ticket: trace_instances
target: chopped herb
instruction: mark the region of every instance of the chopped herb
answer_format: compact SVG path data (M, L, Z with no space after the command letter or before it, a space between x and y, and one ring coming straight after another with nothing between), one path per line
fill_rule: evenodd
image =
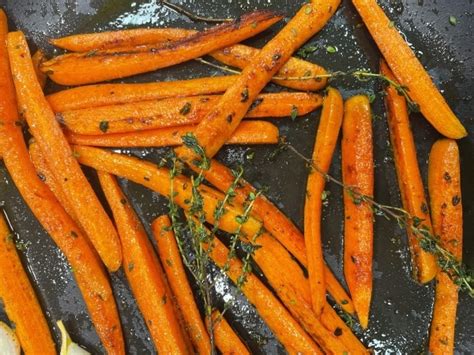
M251 26L254 30L257 26L257 22L253 22L251 25Z
M131 271L129 272L133 271L133 270L135 266L133 262L130 262L128 265L128 271Z
M306 59L308 56L317 51L318 47L316 46L307 46L303 47L297 51L296 55L303 59Z
M109 122L104 120L99 123L99 129L104 133L106 133L108 131L109 127Z
M274 54L272 58L274 60L272 61L277 61L281 58L281 54L277 53L275 54Z
M241 92L241 102L246 102L249 98L249 91L247 87Z
M449 22L452 26L456 26L457 24L457 19L456 17L451 15L450 17L449 15Z
M322 201L326 201L327 200L329 195L330 195L330 191L326 190L325 190L321 193L321 197Z
M453 196L452 200L452 204L453 206L457 206L461 201L461 199L458 195L454 195L456 196Z
M171 260L167 259L166 260L166 264L170 267L174 266L173 265Z
M349 302L347 300L343 299L342 301L341 299L341 304L344 305L348 304Z
M88 52L85 55L86 58L95 56L97 54L98 50L92 50Z
M293 121L298 117L298 110L297 106L293 105L291 111L290 116Z
M182 115L186 115L190 112L191 108L191 104L192 103L188 102L186 103L185 103L183 107L180 109L179 113Z
M310 14L312 13L312 9L311 5L307 5L305 9L305 14L309 15Z
M337 47L333 46L327 46L326 49L327 52L331 54L336 53L337 51Z
M369 92L368 94L367 92L367 96L369 100L369 103L373 103L375 100L376 96L373 92Z
M392 21L390 21L388 27L390 28L394 28L395 27L395 23Z
M255 152L253 151L249 151L248 153L247 151L246 158L248 160L253 160L253 159L255 156Z

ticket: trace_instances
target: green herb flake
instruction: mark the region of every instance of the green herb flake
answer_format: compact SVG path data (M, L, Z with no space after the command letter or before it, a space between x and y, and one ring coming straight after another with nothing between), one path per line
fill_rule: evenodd
M298 110L297 106L293 105L291 111L290 116L293 121L295 121L295 120L298 116Z
M172 261L168 259L166 259L166 265L167 263L168 267L172 267L173 265Z
M318 47L316 46L309 46L311 45L303 47L297 51L296 55L303 59L306 59L308 56L317 51Z
M251 25L251 26L254 30L257 26L257 22L253 22Z
M135 266L133 262L130 262L128 265L128 270L129 272L133 271L133 270Z
M246 155L246 159L249 160L253 160L253 159L255 156L255 151L249 151Z
M376 96L373 92L369 92L368 94L367 92L367 96L369 100L369 103L373 103L375 100Z
M241 102L245 102L248 101L249 97L249 91L247 87L241 92Z
M311 5L307 5L304 11L306 15L310 15L313 11Z
M337 51L337 47L333 46L327 46L326 49L327 52L331 54L336 53Z
M326 190L324 190L321 194L321 199L322 201L326 201L328 198L330 194L330 191Z
M180 109L179 113L182 115L187 115L191 110L191 104L190 102L186 102L182 108Z
M449 22L452 26L456 26L457 24L457 19L456 17L451 15L450 17L449 15Z
M86 58L92 57L96 55L98 51L99 50L92 50L88 52L85 55Z
M104 133L106 133L108 131L109 127L109 122L104 120L99 123L99 129Z

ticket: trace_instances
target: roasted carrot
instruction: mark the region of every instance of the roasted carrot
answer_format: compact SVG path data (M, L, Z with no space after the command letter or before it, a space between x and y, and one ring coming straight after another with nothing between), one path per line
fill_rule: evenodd
M387 108L389 129L401 196L402 203L405 210L412 216L416 216L422 220L428 231L432 232L431 223L431 219L418 164L415 145L410 126L407 107L405 99L397 93L393 87L387 85L385 103ZM407 227L408 238L412 257L412 262L414 273L418 281L422 283L426 283L432 280L435 276L437 272L437 266L436 261L433 255L425 251L420 247L417 236L412 233L411 225ZM385 61L381 61L381 73L392 80L395 80Z
M255 308L265 322L288 352L295 353L322 354L320 349L274 295L254 274L251 273L246 276L246 281L240 289ZM229 250L216 238L213 239L213 247L209 251L210 256L217 266L222 269L225 266L229 266L225 271L228 277L235 283L239 277L243 272L243 266L241 261L236 258L229 258ZM204 245L205 249L208 246Z
M373 210L359 199L357 195L345 189L344 198L345 224L344 229L344 274L361 326L365 329L368 325L370 305L372 292L373 223ZM351 98L345 102L344 111L342 149L342 173L344 185L352 187L357 193L373 196L374 174L371 109L368 98L362 94Z
M90 52L88 51L125 47L132 47L163 42L174 41L184 38L195 33L196 31L177 28L139 28L116 31L106 31L97 33L77 34L55 39L50 39L50 43L57 47L71 51L80 52Z
M53 172L64 193L69 201L74 201L72 206L81 226L91 241L107 267L113 272L121 266L121 256L120 243L114 227L80 168L65 137L50 108L37 81L25 37L22 32L13 32L8 34L7 46L20 109L28 122L31 132L39 146L48 165Z
M309 3L305 4L278 34L264 46L257 56L253 57L251 61L242 72L239 77L227 90L217 105L206 116L200 123L194 133L199 144L204 150L209 158L213 157L222 146L230 137L237 127L253 102L263 88L290 57L296 49L302 45L325 25L339 5L340 0L313 0ZM186 162L191 162L200 157L192 150L186 147L176 148L177 155ZM228 117L232 118L230 123Z
M426 119L442 134L450 138L458 139L467 135L466 130L456 116L452 111L429 75L412 50L396 28L385 14L382 9L375 0L352 0L353 3L360 15L371 35L394 74L400 83L408 88L408 94L419 106L421 112Z
M308 271L312 297L312 306L315 313L319 316L326 301L326 288L324 276L324 262L321 241L321 229L322 195L325 184L325 177L316 171L311 171L308 177L306 192L306 198L304 214L304 228L308 265ZM327 173L331 162L333 153L336 145L343 116L343 101L339 92L335 89L329 88L328 93L324 100L323 108L317 133L312 158L314 163L322 173Z
M269 11L257 11L246 15L234 21L225 23L175 42L165 45L154 46L145 51L139 49L120 52L113 50L106 50L83 53L75 53L62 55L44 63L41 68L55 82L65 85L78 85L110 80L147 72L181 63L201 56L216 50L239 42L255 35L266 29L282 18Z
M99 33L83 34L75 35L57 39L50 41L56 46L73 51L80 52L88 52L96 50L116 48L118 50L133 49L138 46L142 46L143 50L147 49L151 45L155 45L172 41L176 41L198 33L194 30L186 30L178 28L157 28L153 29L136 29L115 31ZM285 80L273 79L273 81L281 85L298 90L309 91L314 91L323 88L327 81L324 77L318 80L312 79L303 79L307 77L326 74L324 69L316 64L292 57L283 66L276 74L277 77L303 78L299 80ZM242 69L249 64L253 57L257 55L261 50L240 44L238 44L210 53L210 55L222 63Z
M442 247L449 251L459 261L462 257L462 247L463 225L461 191L460 162L458 146L454 140L443 139L437 141L432 147L429 159L428 178L428 183L434 235L439 236ZM435 301L429 341L429 351L433 354L453 354L454 350L455 325L458 300L458 287L445 272L440 271L436 278Z
M221 94L236 80L237 76L223 76L219 77L210 77L178 81L149 83L139 83L99 84L76 87L60 91L46 97L54 112L61 112L95 107L116 105L142 101L157 100L173 97L183 97L200 95Z
M157 244L158 254L167 276L168 281L180 312L184 320L186 330L190 337L196 351L200 354L211 354L210 340L206 329L195 301L191 287L187 278L186 274L175 237L172 231L170 230L171 224L168 216L164 215L154 220L152 227L154 238Z
M196 124L219 102L220 96L195 96L184 98L172 98L155 101L146 101L133 103L69 111L58 113L59 121L74 133L87 134L122 133L168 127ZM264 94L257 97L255 104L245 116L249 118L274 117L293 117L311 112L322 104L322 99L320 95L307 93L277 93L275 94ZM227 121L232 122L231 114Z
M160 353L172 354L185 354L190 352L185 336L174 307L172 294L167 283L165 274L142 225L129 202L121 190L116 180L112 175L99 171L98 174L100 183L113 214L121 240L124 260L124 271L140 310L144 318L153 342Z
M85 135L65 132L66 137L70 143L87 146L108 147L154 147L177 146L182 144L182 136L194 129L192 126L182 126L180 127L171 127L159 129L125 133L93 135ZM263 121L243 121L226 144L274 144L278 143L279 135L278 127L269 122Z
M38 49L32 57L32 59L36 75L39 83L42 89L43 87L43 90L46 83L47 77L40 69L41 64L45 61L46 61L46 57L44 53L41 49Z
M79 221L70 202L67 198L53 173L48 166L39 147L37 143L32 142L29 146L29 152L31 161L36 170L39 177L49 188L65 210L74 221L79 226Z
M212 325L208 323L208 328L212 328L216 345L219 350L222 354L229 355L250 355L250 353L246 346L243 342L231 327L223 316L218 310L213 310L211 317L212 321Z
M307 267L307 260L304 237L295 225L270 201L265 196L261 195L255 199L252 211L255 215L261 219L265 228L286 248L303 266ZM211 167L207 170L202 170L207 181L223 192L228 190L235 178L231 170L216 160L212 160ZM326 284L328 291L338 304L348 313L353 314L354 308L351 299L327 266L325 264L324 268ZM238 186L235 190L237 202L242 203L247 200L250 193L256 194L255 188L245 180L241 179Z
M15 332L19 339L22 349L26 355L43 354L56 354L55 345L50 332L47 322L29 279L23 267L16 250L15 242L11 233L0 210L0 298L2 299L6 314L15 326ZM0 14L0 23L5 16L2 11Z
M4 163L12 179L24 200L35 216L63 253L74 270L74 275L98 335L107 351L114 354L121 354L125 353L120 321L112 291L109 281L100 261L95 252L90 247L89 242L80 229L60 205L46 185L38 178L35 169L31 163L21 130L18 124L19 120L14 85L9 67L7 51L4 40L0 40L0 110L2 122L0 126L0 145L3 153Z

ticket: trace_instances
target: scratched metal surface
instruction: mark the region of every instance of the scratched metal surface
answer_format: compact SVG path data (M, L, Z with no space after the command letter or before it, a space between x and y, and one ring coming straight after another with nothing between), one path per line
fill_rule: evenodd
M472 35L472 18L474 7L471 1L380 0L390 17L406 36L456 112L472 134L459 142L462 160L465 237L464 258L470 267L474 267L474 208L474 149L472 103L474 61ZM420 286L411 279L405 233L393 223L378 217L375 227L374 294L370 327L365 333L358 333L366 344L379 353L413 354L424 352L432 309L433 285ZM157 0L136 1L114 0L0 0L11 21L11 26L25 31L32 47L45 47L50 55L54 52L47 42L48 38L75 33L142 26L181 26L191 28L203 28L204 24L196 24L173 11L161 6ZM53 324L56 320L63 319L73 338L95 354L104 353L93 328L67 262L26 207L2 164L0 164L0 198L20 239L29 246L21 252L58 342L59 334ZM256 185L269 186L269 197L301 227L306 176L305 164L286 151L270 162L268 156L273 147L226 147L219 154L219 159L228 164L242 163L246 169L245 177ZM367 68L376 71L380 55L349 0L345 0L333 19L310 43L320 48L308 58L332 70ZM235 300L229 316L230 322L255 353L285 353L272 333L259 318L254 309L222 275L213 270L212 274L215 279L215 298L219 306L228 301ZM379 119L374 120L376 170L376 199L388 204L400 205L398 191L381 96L377 96L372 108ZM155 351L122 272L117 272L111 279L120 311L129 354L147 354ZM255 9L268 8L283 12L288 20L303 1L281 0L185 0L180 3L200 14L217 17L232 17ZM331 193L324 211L324 249L327 261L338 277L342 276L342 192L334 186L327 186ZM320 111L295 121L275 120L282 134L303 153L310 155ZM153 218L167 211L164 198L136 184L122 181L122 185L147 228ZM461 294L458 315L456 344L458 353L474 353L474 301ZM205 76L220 73L196 63L186 63L175 67L136 77L130 81L171 80ZM418 115L412 115L412 121L421 167L425 181L428 154L432 143L440 136ZM362 83L338 80L332 84L341 90L345 98L357 93L381 91L381 87L375 82ZM156 162L165 151L158 149L132 150L125 152ZM281 24L248 42L260 46L276 32ZM340 178L340 150L337 150L331 172ZM337 53L326 53L327 45L337 47ZM449 15L457 17L457 26L449 24ZM0 311L0 320L6 320L4 313ZM87 172L96 186L93 173ZM52 91L59 89L51 85L47 90ZM269 86L268 90L277 90L276 86Z

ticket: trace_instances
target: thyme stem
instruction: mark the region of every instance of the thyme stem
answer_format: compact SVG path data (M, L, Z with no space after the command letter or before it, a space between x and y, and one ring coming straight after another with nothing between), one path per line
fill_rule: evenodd
M229 22L233 20L232 19L226 18L225 19L221 18L217 18L205 17L198 15L197 15L186 9L178 5L172 3L166 0L161 0L161 3L165 6L177 12L178 13L183 15L194 21L213 23Z

